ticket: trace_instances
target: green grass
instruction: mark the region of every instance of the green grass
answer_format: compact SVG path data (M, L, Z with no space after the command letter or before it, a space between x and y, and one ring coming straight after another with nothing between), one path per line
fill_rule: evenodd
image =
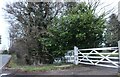
M22 71L32 72L33 71L45 71L56 70L60 70L70 68L74 66L72 65L69 66L59 65L50 64L38 66L27 66L29 65L22 66L14 64L10 67L16 69L20 69ZM67 63L67 65L68 65L68 64Z
M118 73L117 76L120 77L120 73Z
M44 65L42 66L21 66L17 67L19 68L23 71L29 71L27 72L36 71L46 71L59 69L57 68L53 65Z
M60 70L74 67L74 65L72 64L67 64L63 63L62 65L62 63L58 64L46 64L38 66L28 65L20 65L16 64L15 60L14 62L15 57L13 58L12 58L8 65L9 68L20 69L18 70L30 72L35 71L45 71L56 70ZM67 66L68 65L70 66Z
M15 68L13 67L17 68L18 65L16 64L15 59L16 61L16 56L14 55L12 55L11 59L8 65L6 65L10 68Z

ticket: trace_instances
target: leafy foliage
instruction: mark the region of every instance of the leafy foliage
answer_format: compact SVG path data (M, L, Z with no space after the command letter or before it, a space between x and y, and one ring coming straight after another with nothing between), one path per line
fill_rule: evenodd
M106 42L106 46L117 46L117 42L119 41L119 30L120 26L117 15L113 14L109 17L109 19L106 25L106 29L105 36Z
M66 10L65 14L58 18L55 18L54 23L52 27L49 27L49 33L50 31L52 35L50 37L46 38L44 38L44 42L49 51L55 51L51 53L53 53L55 57L59 56L63 56L66 51L63 50L68 50L73 49L74 46L76 46L80 48L87 48L96 47L100 47L101 44L103 40L103 36L102 35L105 27L104 25L105 21L104 17L105 15L103 14L99 16L96 16L96 15L92 9L93 8L90 8L87 4L83 2L84 3L76 4L76 6L68 10Z
M2 54L9 54L8 50L4 50L3 49Z
M46 3L40 2L36 3L28 2L14 2L16 3L6 5L5 11L7 12L6 17L8 21L11 25L9 30L10 32L11 49L15 49L12 51L15 51L16 54L18 59L19 59L18 61L25 63L26 61L24 60L27 60L28 65L29 64L34 63L36 66L36 64L45 63L51 61L51 56L44 46L41 42L43 42L40 39L47 36L48 34L47 30L47 26L50 25L53 20L53 18L57 15L60 10L62 6L61 3ZM23 60L20 60L21 58ZM31 63L28 63L29 62Z
M84 2L76 3L78 2L70 3L53 3L45 2L47 3L40 2L36 3L26 2L24 3L20 2L16 2L18 3L9 4L5 7L8 7L5 9L7 13L6 17L7 17L9 23L11 24L10 29L10 33L11 49L14 49L15 53L16 54L21 63L21 61L27 63L25 64L30 64L39 65L43 63L51 63L55 60L53 59L59 57L65 56L64 55L67 49L68 50L73 49L74 46L78 46L79 48L98 47L101 45L103 38L102 33L103 35L104 25L105 19L104 18L105 14L104 13L98 16L95 11L98 5L97 1L93 4L89 3L87 4ZM24 59L22 60L19 59Z

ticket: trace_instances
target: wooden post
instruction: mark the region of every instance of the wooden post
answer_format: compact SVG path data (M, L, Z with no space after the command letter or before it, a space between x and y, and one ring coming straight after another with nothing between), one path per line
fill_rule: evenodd
M0 53L0 73L2 73L2 57ZM1 43L1 34L0 36L0 45Z
M118 3L118 21L120 21L120 0Z
M120 23L120 0L118 3L118 22ZM118 39L120 42L120 24L118 26ZM120 56L119 55L119 57L120 57Z
M119 24L118 31L118 41L119 39L118 43L119 55L119 61L118 66L119 64L118 69L119 74L120 72L120 26ZM120 0L118 3L118 20L120 23Z
M75 45L74 47L74 64L77 65L78 65L78 49Z
M0 36L0 45L1 43L1 34Z
M2 73L2 56L0 54L0 73Z
M118 68L118 72L120 73L120 41L118 41L118 45L119 55L119 59L118 66L119 64Z

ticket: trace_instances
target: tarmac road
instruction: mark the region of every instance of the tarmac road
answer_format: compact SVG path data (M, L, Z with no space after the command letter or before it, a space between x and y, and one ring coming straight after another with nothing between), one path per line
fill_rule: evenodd
M6 55L0 54L0 77L4 75L7 75L7 73L4 73L2 70L6 64L7 64L11 57L11 55Z

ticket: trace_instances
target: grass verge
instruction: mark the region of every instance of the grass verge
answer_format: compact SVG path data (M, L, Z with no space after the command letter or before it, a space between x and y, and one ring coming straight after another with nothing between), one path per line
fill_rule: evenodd
M8 65L8 68L19 69L17 70L28 72L35 72L44 71L57 70L61 70L71 68L75 66L72 64L46 64L38 66L28 65L24 65L20 66L22 65L17 65L13 59L12 58Z

